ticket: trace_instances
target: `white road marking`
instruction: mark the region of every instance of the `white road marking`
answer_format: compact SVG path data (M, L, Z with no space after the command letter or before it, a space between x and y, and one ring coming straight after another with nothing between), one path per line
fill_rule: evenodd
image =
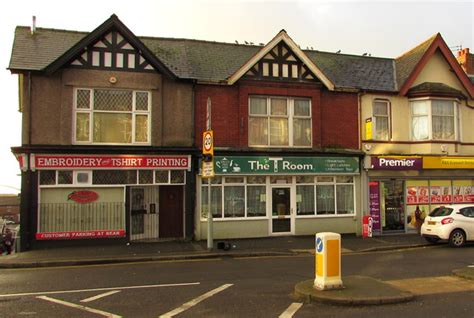
M121 318L122 316L117 315L107 312L95 309L80 305L75 304L52 298L45 296L37 296L36 298L55 303L69 307L97 314L105 317L112 318Z
M281 318L289 318L293 317L293 316L300 308L303 304L301 303L293 303L278 317Z
M85 303L86 302L90 302L107 296L115 294L120 292L120 290L114 290L116 291L111 291L104 293L88 298L84 299L79 302L81 302Z
M116 290L121 289L119 290L134 289L147 288L170 287L177 287L182 286L199 285L201 282L194 282L192 283L165 284L150 285L134 286L116 287L106 288L83 289L75 290L58 291L36 292L23 293L11 294L6 294L0 295L0 298L13 297L29 296L44 295L48 295L68 293L76 293L94 291L105 291Z
M175 316L196 305L202 301L228 288L234 285L232 284L225 284L204 294L190 301L175 309L164 314L159 316L161 318L166 318Z
M468 267L473 268L474 268L474 265L468 265Z

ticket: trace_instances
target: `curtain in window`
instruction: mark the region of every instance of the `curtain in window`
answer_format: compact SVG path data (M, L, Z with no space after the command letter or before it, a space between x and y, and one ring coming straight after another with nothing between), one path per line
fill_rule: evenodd
M309 119L301 119L297 118L299 119L294 119L293 124L293 132L294 146L310 146L311 144L311 120Z
M454 105L452 101L442 100L432 100L432 127L433 139L450 140L455 140L455 128L454 119L455 121Z
M93 117L94 121L94 132L93 136L94 142L121 143L131 143L132 139L132 114L118 113L94 113Z
M429 138L429 126L428 113L429 101L415 101L411 103L412 117L412 136L413 140L425 140Z
M249 120L249 145L267 145L268 143L268 118L256 117L250 117Z
M335 214L334 186L332 185L317 185L316 189L317 197L317 214Z
M277 146L286 146L289 144L288 139L289 141L288 134L288 119L286 118L271 118L270 121L270 145Z
M351 185L337 185L336 187L337 209L337 214L352 214L354 211L354 203L353 186Z
M245 190L244 186L224 186L224 217L245 217Z
M148 140L148 115L136 115L135 120L135 141L138 142L147 142Z
M374 101L373 111L375 119L375 139L380 140L388 140L389 136L389 110L388 103L384 101Z
M247 216L250 217L266 216L266 197L265 199L266 191L266 186L247 186Z
M211 187L211 209L213 218L222 218L222 196L221 187ZM201 195L201 217L207 218L208 212L208 187L203 185Z
M313 215L315 214L314 197L314 186L312 185L302 185L296 187L297 195L297 215Z
M89 141L89 134L90 118L90 114L88 113L79 113L79 111L76 115L76 140L79 141Z

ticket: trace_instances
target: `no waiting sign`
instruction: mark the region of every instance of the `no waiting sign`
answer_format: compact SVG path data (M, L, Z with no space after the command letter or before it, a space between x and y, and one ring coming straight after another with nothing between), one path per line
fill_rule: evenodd
M213 149L213 130L203 131L203 154L209 154L213 155L214 154Z

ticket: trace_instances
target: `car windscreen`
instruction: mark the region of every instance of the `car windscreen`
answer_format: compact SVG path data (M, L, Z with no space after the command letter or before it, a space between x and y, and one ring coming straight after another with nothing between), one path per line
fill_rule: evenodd
M429 216L434 217L447 216L451 214L453 210L452 208L444 207L436 207L429 215Z

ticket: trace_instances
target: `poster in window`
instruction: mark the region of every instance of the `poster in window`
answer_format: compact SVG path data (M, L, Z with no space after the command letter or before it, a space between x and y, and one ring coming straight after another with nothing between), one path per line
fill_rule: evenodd
M419 186L418 189L418 203L423 204L428 204L429 202L429 191L428 186Z
M442 202L441 187L439 186L432 186L430 189L431 203L440 203Z
M463 203L463 187L459 186L454 186L453 189L453 203Z
M452 202L451 187L449 186L441 186L441 197L442 195L441 203L450 203Z
M410 186L408 187L407 188L407 204L417 204L417 194L418 190L416 186Z
M466 203L473 203L474 201L474 186L464 186L464 196L463 196L465 204Z

